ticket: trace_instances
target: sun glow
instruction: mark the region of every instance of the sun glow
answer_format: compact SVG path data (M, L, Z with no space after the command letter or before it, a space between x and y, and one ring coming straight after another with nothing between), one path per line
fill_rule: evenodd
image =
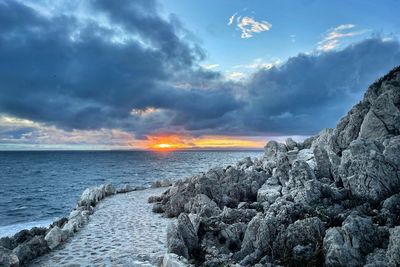
M218 136L211 136L213 135L206 136L194 137L189 135L169 134L163 134L161 135L151 135L147 136L147 140L143 144L144 148L156 151L167 151L185 149L225 149L262 148L265 143L265 138L257 139L249 137L244 137Z

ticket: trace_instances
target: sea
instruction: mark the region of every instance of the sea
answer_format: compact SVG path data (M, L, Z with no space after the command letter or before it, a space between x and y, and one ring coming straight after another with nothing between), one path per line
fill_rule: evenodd
M262 151L165 151L161 152L153 151L0 151L0 237L12 235L23 229L27 229L37 226L47 226L56 218L60 218L67 215L75 206L77 200L85 188L111 182L117 187L127 183L135 186L150 186L153 181L164 179L177 180L206 171L211 167L233 165L239 160L249 156L253 158L258 158L262 156Z

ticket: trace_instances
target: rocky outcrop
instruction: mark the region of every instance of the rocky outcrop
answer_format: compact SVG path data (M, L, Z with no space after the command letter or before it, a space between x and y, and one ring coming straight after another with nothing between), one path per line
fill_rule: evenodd
M300 143L288 138L284 144L273 141L266 143L264 157L257 159L246 158L235 165L224 168L215 168L205 173L176 182L163 195L149 199L166 217L178 217L178 223L168 230L169 251L185 258L193 264L209 266L390 266L400 266L400 101L400 68L396 68L369 87L362 101L353 107L334 129L326 129Z

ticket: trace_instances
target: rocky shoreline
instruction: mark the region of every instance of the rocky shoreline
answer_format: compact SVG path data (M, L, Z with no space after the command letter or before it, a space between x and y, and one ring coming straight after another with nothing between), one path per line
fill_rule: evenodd
M64 217L60 219L56 219L49 227L35 227L29 230L27 229L20 231L11 237L4 237L0 238L0 266L10 266L14 267L28 264L33 260L57 248L60 244L64 243L81 229L88 221L93 212L94 207L105 198L118 194L128 193L134 191L147 189L143 187L134 187L129 185L125 185L117 189L111 184L105 184L99 186L88 188L81 195L74 210L72 210L68 217Z
M168 217L177 217L177 221L168 228L168 251L172 264L166 266L184 266L188 264L209 266L400 266L400 67L397 67L369 87L362 101L353 107L334 129L327 129L301 143L288 139L285 144L270 141L266 146L264 157L260 159L245 158L234 166L215 168L207 172L177 182L162 195L149 198L149 202L154 203L153 210ZM179 263L179 256L184 260Z

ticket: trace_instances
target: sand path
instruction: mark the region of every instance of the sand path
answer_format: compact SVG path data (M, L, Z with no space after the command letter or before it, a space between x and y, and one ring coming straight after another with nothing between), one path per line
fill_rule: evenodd
M160 258L166 252L166 229L171 220L164 218L157 214L151 212L151 205L147 203L147 198L152 195L158 195L166 189L151 189L120 194L107 198L98 204L93 215L91 216L88 224L66 242L55 250L33 261L30 266L149 266L156 266Z

